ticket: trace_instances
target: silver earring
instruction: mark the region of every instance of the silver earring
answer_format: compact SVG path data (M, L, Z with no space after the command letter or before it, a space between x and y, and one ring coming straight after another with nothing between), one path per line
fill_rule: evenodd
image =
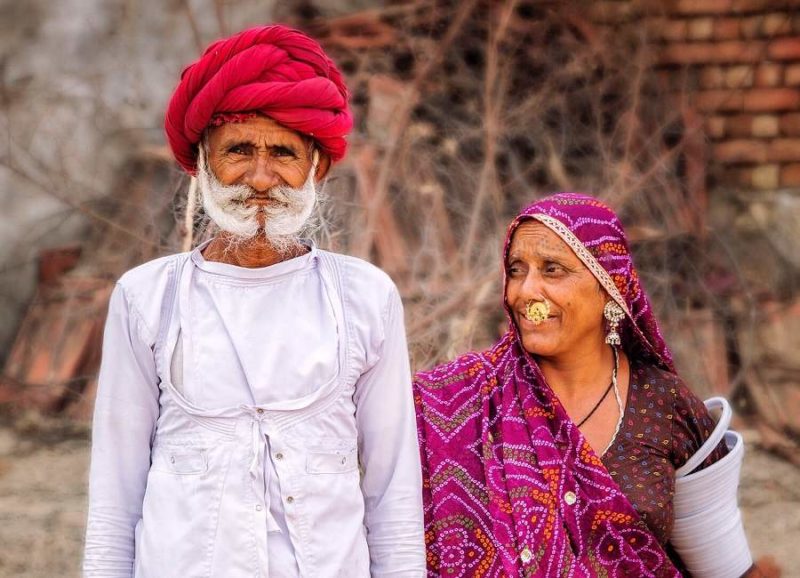
M625 316L623 309L613 300L609 300L605 305L603 314L605 319L608 321L609 327L606 337L605 342L610 345L615 346L621 346L621 339L617 329L620 322Z

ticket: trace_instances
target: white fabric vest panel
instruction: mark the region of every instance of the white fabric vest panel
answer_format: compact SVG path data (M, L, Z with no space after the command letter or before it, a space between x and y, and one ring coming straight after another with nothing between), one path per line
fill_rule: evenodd
M321 275L330 305L327 313L317 312L315 318L329 318L323 333L335 336L334 345L313 363L316 378L305 377L312 385L296 392L307 395L291 401L291 411L273 407L268 403L206 408L194 403L195 398L209 399L192 387L192 376L186 370L190 358L185 347L175 351L179 335L178 320L188 312L183 301L178 297L161 353L161 368L175 367L183 350L183 387L177 389L170 374L161 375L160 415L158 419L144 504L143 519L136 527L136 578L254 577L327 576L369 577L369 553L363 527L364 501L360 490L353 394L358 371L349 367L346 357L347 334L333 269L321 259ZM282 498L279 508L270 508L269 498L272 493ZM244 376L249 362L259 371L257 357L244 362ZM189 262L181 275L191 274ZM187 334L179 334L184 346ZM296 557L296 573L290 570ZM191 278L183 291L191 287Z

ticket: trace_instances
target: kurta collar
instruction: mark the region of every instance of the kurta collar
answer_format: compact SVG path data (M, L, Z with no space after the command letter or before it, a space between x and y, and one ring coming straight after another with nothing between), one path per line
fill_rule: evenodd
M257 268L250 268L212 261L207 261L203 256L201 251L209 244L210 240L203 243L191 252L191 260L198 269L210 273L227 277L241 279L260 279L267 280L304 270L312 266L317 256L317 247L313 241L305 239L301 242L310 249L306 254L265 267Z

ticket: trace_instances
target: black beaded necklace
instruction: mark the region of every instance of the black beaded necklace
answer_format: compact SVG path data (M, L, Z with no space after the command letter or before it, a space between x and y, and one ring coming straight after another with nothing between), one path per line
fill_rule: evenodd
M614 355L614 359L615 361L612 373L612 379L604 393L592 409L576 426L580 428L596 411L603 402L616 383L618 368L618 354L616 348L612 348Z

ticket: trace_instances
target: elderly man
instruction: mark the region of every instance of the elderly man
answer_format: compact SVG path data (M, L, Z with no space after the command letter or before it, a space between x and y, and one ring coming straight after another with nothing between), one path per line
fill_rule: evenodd
M185 70L167 111L166 131L173 152L184 170L197 176L205 210L220 229L220 235L189 253L160 258L122 276L110 301L94 421L89 511L84 568L85 577L195 578L424 576L425 557L422 529L421 477L401 300L388 276L363 261L322 251L299 236L316 203L316 183L345 152L345 137L352 124L341 74L316 42L299 32L277 25L248 30L210 46L201 58Z

